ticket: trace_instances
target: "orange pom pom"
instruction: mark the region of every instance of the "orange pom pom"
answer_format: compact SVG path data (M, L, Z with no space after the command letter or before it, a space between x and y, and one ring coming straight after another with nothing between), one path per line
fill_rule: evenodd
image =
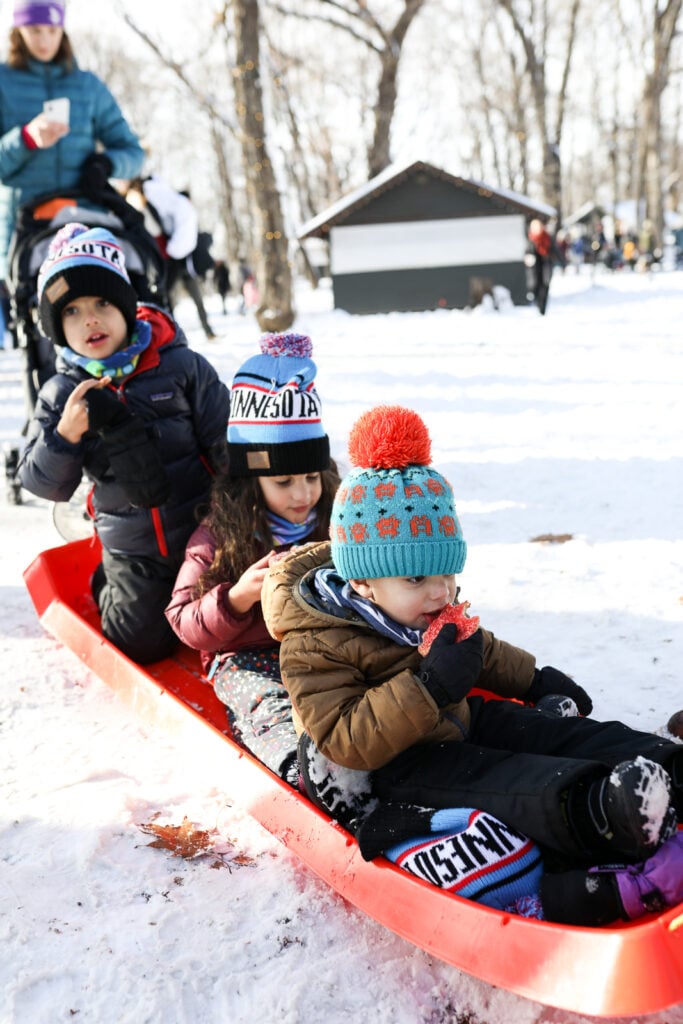
M429 465L431 458L431 442L426 426L418 414L411 410L398 406L379 406L361 415L352 429L349 440L349 455L352 465L361 468L388 469L394 468L402 470L411 465Z

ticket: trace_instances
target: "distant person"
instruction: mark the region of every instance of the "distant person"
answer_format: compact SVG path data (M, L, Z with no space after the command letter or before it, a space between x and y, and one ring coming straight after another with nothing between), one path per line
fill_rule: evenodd
M178 287L182 285L193 300L201 324L207 339L215 339L215 333L211 327L202 297L198 271L193 260L193 255L197 249L199 238L198 216L189 196L172 188L167 182L156 174L142 178L138 177L130 181L126 193L126 200L146 215L146 227L155 238L166 263L169 308L172 313L177 300Z
M219 259L215 261L213 273L216 290L221 299L223 315L227 312L226 300L230 290L230 274L228 265L225 260Z
M252 269L244 258L240 258L239 267L240 306L239 311L241 315L245 315L248 310L258 306L258 289L256 279Z
M7 256L19 206L44 192L81 187L85 196L95 200L110 177L129 178L139 173L145 154L108 88L95 74L79 69L68 36L64 30L65 4L59 0L37 3L18 0L14 3L7 61L0 65L0 280L7 279ZM35 351L24 350L27 415L32 411L36 391L54 371L53 347L43 338ZM58 99L61 110L54 115L44 111L45 103Z
M17 474L23 487L48 501L69 501L84 475L94 484L91 496L95 527L102 546L102 562L93 576L92 591L101 613L103 635L133 660L144 664L170 655L178 642L164 615L187 541L196 524L195 509L208 499L213 474L224 466L230 393L208 361L188 347L186 338L169 314L153 306L139 305L128 276L120 243L108 230L71 223L56 235L38 276L38 297L42 326L58 350L57 373L41 388Z
M538 308L541 315L545 315L553 266L553 241L548 231L540 219L534 219L529 223L527 254L525 258L529 280L529 291Z

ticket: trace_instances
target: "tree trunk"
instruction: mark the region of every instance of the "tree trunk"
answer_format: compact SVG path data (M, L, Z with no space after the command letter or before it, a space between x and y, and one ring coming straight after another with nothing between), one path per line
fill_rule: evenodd
M272 165L268 154L260 75L259 52L260 21L258 0L232 0L235 31L236 65L234 73L236 114L240 128L242 153L249 202L254 214L256 231L254 264L260 300L255 316L263 331L283 331L292 325L295 316L292 303L292 276L286 235L279 194Z
M661 99L669 80L671 47L675 36L683 0L669 0L661 11L655 3L653 34L653 57L652 68L646 77L641 104L641 120L642 128L639 148L637 194L643 220L650 220L654 226L658 242L662 244L664 223L662 168L661 155L662 136L661 115Z

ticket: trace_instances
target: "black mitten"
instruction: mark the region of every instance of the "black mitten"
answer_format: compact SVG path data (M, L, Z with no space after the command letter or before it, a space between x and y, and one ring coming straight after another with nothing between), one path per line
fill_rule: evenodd
M454 623L447 623L441 630L433 642L429 653L423 658L418 676L440 708L463 699L476 684L483 665L483 640L480 628L467 639L456 643L457 628Z
M89 429L99 434L105 428L118 426L130 419L132 414L109 388L92 388L85 393L84 398L88 407Z
M592 700L584 689L573 681L569 676L551 666L547 666L535 670L532 683L524 698L526 702L535 705L543 697L550 694L557 694L567 696L574 700L581 715L589 715L593 708Z
M80 187L87 198L97 200L106 186L113 171L113 165L111 159L104 153L92 152L86 158L81 167Z
M147 433L143 420L126 409L111 393L103 389L91 389L84 395L88 404L90 427L102 438L112 471L132 506L150 508L164 504L168 499L170 492L170 483L155 441Z

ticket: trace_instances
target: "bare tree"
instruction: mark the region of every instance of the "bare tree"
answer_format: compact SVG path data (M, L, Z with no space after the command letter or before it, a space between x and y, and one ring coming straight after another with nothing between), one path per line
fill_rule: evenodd
M391 131L397 105L399 68L405 40L408 31L427 0L403 0L398 15L392 24L385 26L377 15L372 12L367 0L317 0L321 11L306 11L295 5L295 0L291 7L285 4L274 4L273 8L286 15L312 21L321 21L327 26L342 30L364 46L377 57L380 67L376 96L372 110L374 126L368 153L368 173L371 178L384 169L391 161Z
M559 88L556 95L554 124L550 124L549 107L549 91L546 70L546 61L548 57L548 41L551 19L546 0L530 0L526 17L521 13L519 0L497 0L501 8L506 11L523 48L529 80L539 142L542 148L542 174L544 198L558 210L557 224L561 223L562 211L562 190L560 148L565 115L565 106L581 0L569 0L568 13Z
M651 63L645 78L640 106L640 130L638 152L636 194L643 211L643 219L650 219L654 225L657 238L661 241L663 234L664 211L662 157L662 120L661 109L662 97L669 80L671 50L676 33L683 0L667 0L663 3L658 0L653 0L651 46Z
M293 324L292 281L287 238L275 176L268 150L260 71L260 17L258 0L231 0L235 38L235 66L233 70L236 112L240 130L243 162L248 191L256 222L256 275L260 291L260 304L255 314L261 330L281 332Z

